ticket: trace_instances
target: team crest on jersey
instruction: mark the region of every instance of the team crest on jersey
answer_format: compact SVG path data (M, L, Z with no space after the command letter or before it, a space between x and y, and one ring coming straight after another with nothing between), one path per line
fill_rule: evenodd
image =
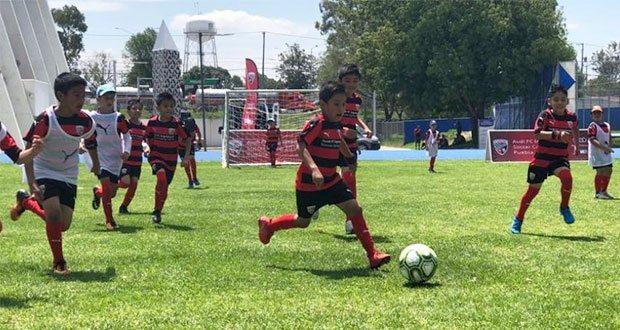
M121 173L123 174L127 174L128 169L124 167L121 169Z
M573 127L573 121L568 121L567 123L568 127L572 129Z
M506 154L508 150L509 145L507 139L498 139L493 141L494 150L500 155L502 156Z
M168 134L170 135L174 135L176 130L177 129L171 128L168 129Z
M249 72L248 75L248 80L250 85L252 85L253 84L255 79L256 79L256 73L254 72Z
M74 128L76 128L76 132L78 135L82 135L84 132L84 126L79 125Z

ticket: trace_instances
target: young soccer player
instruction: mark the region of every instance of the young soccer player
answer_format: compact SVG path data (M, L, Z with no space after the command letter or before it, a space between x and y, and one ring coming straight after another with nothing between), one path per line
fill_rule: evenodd
M276 125L275 121L272 119L267 119L268 127L266 133L266 149L269 153L270 162L272 167L276 167L276 153L278 145L282 146L282 138L280 129Z
M346 143L350 150L354 155L355 162L349 164L345 158L341 155L339 161L339 165L341 168L342 179L346 185L352 192L354 197L357 197L356 182L357 154L358 149L356 141L357 139L357 125L362 127L367 137L372 137L372 132L366 123L359 117L359 110L362 103L361 97L357 94L361 73L357 65L353 64L348 64L339 69L339 82L344 86L347 99L346 100L345 112L341 120L343 136ZM345 219L345 232L353 235L351 219Z
M611 147L611 129L609 124L603 121L603 110L601 106L595 105L591 111L591 116L594 121L589 124L588 131L589 140L588 145L588 155L589 165L593 167L596 171L595 182L595 198L600 199L611 199L615 198L606 191L612 174L613 160L612 154L614 151Z
M152 168L152 174L157 176L157 181L155 189L155 204L152 219L154 223L159 223L162 221L161 214L167 195L169 185L173 179L177 161L178 144L180 139L185 140L185 153L182 165L185 167L189 165L190 151L192 141L188 137L181 123L173 116L175 105L175 101L173 95L167 92L163 92L156 96L156 104L159 115L151 118L146 127L146 133L147 143L150 149L148 160Z
M341 133L341 120L345 111L346 97L344 86L335 82L327 82L321 88L319 97L322 113L314 117L304 125L303 129L298 139L298 154L302 161L297 171L296 184L297 214L287 214L274 219L263 216L258 219L259 233L259 239L264 244L268 244L275 231L294 228L306 228L310 223L312 214L325 205L336 204L352 221L355 233L366 251L371 268L377 268L390 261L390 255L382 253L375 249L372 237L367 227L362 211L350 189L346 187L336 170L340 153L344 153L349 162L354 162L354 156L343 141Z
M511 229L512 234L520 234L526 211L532 201L539 191L546 178L551 175L557 176L561 182L561 198L560 211L565 223L570 224L574 223L575 219L569 207L569 201L572 189L572 176L570 171L569 150L572 146L574 155L579 155L579 136L577 116L573 112L565 109L569 102L566 88L560 85L554 85L547 100L549 107L540 113L534 125L534 135L538 142L535 154L529 166L527 180L529 186L521 200L519 210L513 218ZM569 144L573 138L573 145Z
M148 147L145 143L146 133L146 126L140 121L142 105L138 99L133 99L128 102L127 112L130 118L127 124L131 135L131 150L128 159L123 161L120 176L118 183L119 187L127 190L122 203L119 208L119 214L128 214L129 212L127 208L131 202L137 189L139 179L141 175L141 171L143 156L143 151L149 152Z
M29 147L35 142L35 135L43 138L45 144L42 150L32 162L26 164L26 173L31 194L35 196L36 200L41 201L45 212L46 230L53 256L53 274L69 275L69 271L63 255L62 242L62 232L68 230L71 224L77 189L78 163L78 151L82 138L93 162L92 172L99 175L99 161L97 153L97 147L95 123L88 113L82 109L84 102L86 81L78 75L71 73L62 73L55 79L54 86L55 95L59 102L58 105L52 106L39 115L24 139Z
M437 124L435 120L431 120L429 125L429 129L426 133L425 138L425 148L427 152L427 155L430 159L428 172L432 173L436 173L434 169L435 162L437 157L440 139L440 133L437 129Z
M112 85L105 84L98 87L96 93L98 105L98 110L90 113L96 125L97 139L97 150L100 163L100 172L98 176L101 183L101 187L94 187L92 205L93 209L98 209L102 200L103 202L103 210L106 218L105 229L112 231L119 228L118 224L115 222L112 211L112 200L116 195L118 187L118 181L123 161L128 159L131 148L131 137L127 123L124 116L114 110L116 91Z
M415 126L413 133L414 133L415 143L415 149L419 150L421 145L421 127L418 125Z
M16 164L22 164L31 162L36 155L41 151L44 144L42 140L37 136L33 137L33 142L31 147L25 150L18 147L15 141L8 131L5 125L0 122L0 149ZM13 206L11 210L11 218L13 218L16 213L18 208L17 206ZM0 220L0 233L2 230L2 223Z
M197 178L197 168L195 158L195 153L196 143L202 145L200 131L194 119L189 111L184 111L180 114L181 116L182 124L185 131L190 140L190 156L188 162L188 166L184 166L185 171L188 179L188 189L192 189L194 185L199 186L200 182ZM179 156L182 161L185 159L185 141L181 139L179 141L179 148L178 152Z

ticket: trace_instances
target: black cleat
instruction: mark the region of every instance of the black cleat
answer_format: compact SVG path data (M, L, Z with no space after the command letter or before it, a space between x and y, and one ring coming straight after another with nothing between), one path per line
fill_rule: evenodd
M161 223L162 219L161 218L161 211L155 210L154 209L152 219L153 223L157 224Z
M30 197L30 194L26 191L23 189L19 189L16 193L16 202L20 204L26 199Z
M114 221L111 221L110 223L112 227L116 230L117 229L119 229L119 225Z
M97 196L96 192L98 188L97 187L93 187L93 193L92 208L96 210L97 209L99 208L101 200L100 197Z
M118 213L121 214L129 214L129 212L127 208L127 206L121 204L119 208L119 209Z

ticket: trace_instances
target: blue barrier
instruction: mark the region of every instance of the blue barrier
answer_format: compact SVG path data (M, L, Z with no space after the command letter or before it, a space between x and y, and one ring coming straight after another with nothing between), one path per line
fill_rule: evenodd
M429 128L429 124L431 119L427 119L423 120L406 120L404 123L404 144L410 143L415 141L414 136L414 128L418 125L420 126L423 139L426 132ZM472 129L471 118L453 118L451 119L434 119L437 123L437 128L440 132L444 132L455 128L457 121L461 123L463 131L471 131Z
M617 108L604 108L603 120L609 123L612 128L612 130L616 130L620 129L620 108L616 107ZM590 113L590 109L577 109L577 115L578 119L580 128L587 128L592 121Z

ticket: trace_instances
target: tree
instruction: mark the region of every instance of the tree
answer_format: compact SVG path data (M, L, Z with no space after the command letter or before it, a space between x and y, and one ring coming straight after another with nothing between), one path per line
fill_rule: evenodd
M262 89L280 89L284 88L284 83L283 85L282 81L273 79L260 73L258 74L259 78L259 88ZM245 86L245 83L242 85Z
M620 44L614 41L612 41L606 48L594 53L593 52L592 61L593 69L599 73L599 77L603 77L608 80L617 82L620 81Z
M492 104L512 97L525 95L535 78L545 65L553 65L560 61L574 59L575 53L566 40L566 31L555 1L524 0L520 1L504 0L427 0L405 1L380 0L372 1L350 0L323 0L321 6L323 13L322 21L318 26L322 33L328 34L328 42L339 48L344 48L345 60L360 64L364 73L363 80L380 95L387 118L391 118L389 111L396 111L401 103L408 113L415 113L417 109L452 109L456 113L467 112L474 123L473 137L477 139L477 120L483 117ZM351 31L357 34L351 37Z
M296 89L309 89L316 86L317 64L316 58L312 54L307 54L304 50L300 48L299 44L295 44L291 45L287 44L288 50L279 54L279 57L281 64L276 67L276 71L281 75L285 88Z
M111 82L113 79L113 73L110 68L111 60L111 55L104 52L96 53L92 60L85 62L83 69L84 76L87 81L94 86L97 87L100 85Z
M157 36L157 32L152 28L146 28L143 32L132 35L125 45L125 50L124 57L128 59L132 62L132 66L125 79L125 85L132 85L136 82L138 77L147 78L152 78L152 52Z
M219 67L218 68L210 66L203 66L203 73L205 78L215 78L220 81L214 86L216 88L231 89L235 87L243 87L244 85L242 79L236 76L231 77L230 73L226 69ZM200 70L199 66L194 66L182 75L183 80L189 79L194 80L200 80Z
M61 43L63 47L64 54L69 68L73 71L77 70L78 62L79 64L80 54L84 49L82 41L84 32L86 32L88 28L86 24L84 15L73 5L70 6L66 5L59 9L53 8L51 11L53 18L60 31L57 32Z

